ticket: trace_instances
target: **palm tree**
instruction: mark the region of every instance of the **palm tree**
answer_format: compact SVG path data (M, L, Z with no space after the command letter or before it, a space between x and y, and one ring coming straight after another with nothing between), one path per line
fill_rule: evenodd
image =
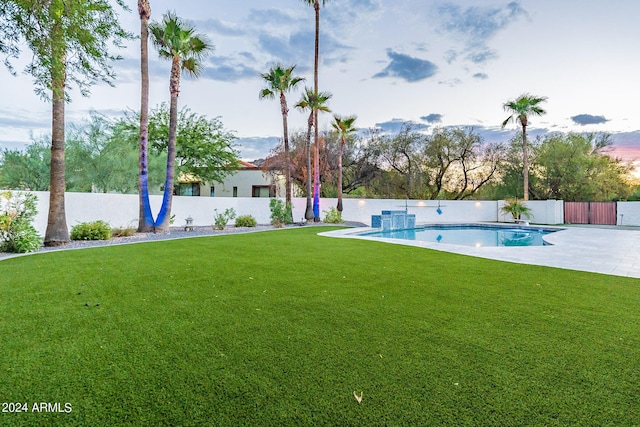
M315 218L314 210L312 200L311 156L311 149L310 145L311 137L311 130L314 125L314 115L319 111L330 112L329 108L324 104L331 98L332 94L328 92L321 92L317 94L312 89L307 87L304 92L300 101L294 106L303 111L309 111L308 124L308 128L306 138L307 181L307 201L305 213L305 219L309 221ZM318 151L316 150L314 160L318 160ZM313 170L319 170L317 168Z
M154 230L154 221L150 206L148 186L148 134L149 86L148 59L148 22L151 15L151 8L148 0L138 0L138 8L141 24L141 100L139 138L139 183L138 187L139 193L139 213L138 232L149 232Z
M342 195L342 160L345 141L348 135L356 130L354 124L357 117L355 116L342 117L338 115L334 115L333 118L332 126L338 133L340 137L340 144L338 160L338 196L337 209L339 212L343 212Z
M528 201L529 191L529 166L527 145L526 130L529 115L534 115L541 116L547 112L537 105L547 100L547 97L539 97L524 93L515 100L509 101L503 105L504 109L512 114L502 122L502 129L510 122L514 122L518 121L522 127L523 168L524 192L524 201Z
M267 85L259 93L259 99L275 99L277 93L279 95L283 125L283 137L285 153L285 174L286 196L286 204L291 207L291 176L290 157L287 119L288 115L288 108L285 93L289 92L306 79L299 77L294 77L293 73L296 67L295 65L287 68L280 64L276 64L266 73L260 75Z
M319 38L320 16L320 0L302 0L306 4L313 7L315 12L315 38L314 61L314 93L319 93L318 79L319 61ZM318 112L314 111L314 141L317 153L318 151ZM315 162L314 167L314 192L317 192L319 188L319 166L318 162ZM314 196L314 221L319 221L319 194L315 193ZM327 0L322 0L322 6L324 6ZM318 160L317 155L315 160Z
M174 14L170 12L165 14L162 23L152 23L149 27L154 45L158 48L159 56L172 62L169 87L170 95L170 112L167 156L167 167L162 205L155 223L155 230L160 232L167 231L169 226L174 183L178 110L177 104L180 86L180 78L182 71L193 77L199 76L202 68L202 60L213 48L204 35L196 34L193 27L185 23Z

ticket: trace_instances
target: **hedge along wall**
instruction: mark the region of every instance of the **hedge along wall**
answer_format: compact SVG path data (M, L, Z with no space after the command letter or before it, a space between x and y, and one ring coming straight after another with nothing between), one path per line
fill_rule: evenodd
M347 221L361 222L367 225L371 225L371 215L380 214L382 210L407 210L416 215L417 223L474 222L480 221L495 222L512 222L511 217L499 211L505 201L476 201L377 199L355 199L347 198L342 200L344 205L343 218ZM138 226L138 196L129 194L75 193L65 194L66 215L69 228L78 223L99 220L104 220L114 227ZM174 226L183 226L187 217L192 217L194 226L210 226L213 222L214 209L221 213L228 208L233 208L238 215L253 215L259 224L268 224L270 220L269 198L190 197L174 196L172 212L175 216ZM561 224L563 220L563 201L548 200L527 202L533 213L532 222L540 224ZM39 232L44 235L46 229L49 199L49 192L34 192L38 197L38 213L34 225ZM640 225L640 202L624 203L624 225ZM293 201L293 217L296 222L303 221L306 199L296 197ZM324 211L336 206L338 199L320 199L321 219L325 216ZM151 202L154 215L160 210L162 196L151 196Z

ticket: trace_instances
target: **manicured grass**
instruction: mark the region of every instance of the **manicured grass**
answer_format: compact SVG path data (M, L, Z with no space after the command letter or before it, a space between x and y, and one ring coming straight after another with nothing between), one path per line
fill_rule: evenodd
M0 413L0 425L125 425L137 426L268 425L408 425L497 426L636 425L640 424L640 280L498 262L409 247L317 236L318 228L305 228L40 254L0 262L0 402L27 402L31 411L34 402L71 403L72 413ZM361 405L354 399L353 392L364 393Z

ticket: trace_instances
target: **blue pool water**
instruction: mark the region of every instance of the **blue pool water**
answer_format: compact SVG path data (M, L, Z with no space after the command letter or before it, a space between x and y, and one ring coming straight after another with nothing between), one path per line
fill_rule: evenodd
M451 244L480 247L515 246L541 246L546 244L542 236L558 230L533 227L511 227L470 224L460 225L432 225L411 229L404 230L369 232L362 234L363 236L421 241L433 243Z

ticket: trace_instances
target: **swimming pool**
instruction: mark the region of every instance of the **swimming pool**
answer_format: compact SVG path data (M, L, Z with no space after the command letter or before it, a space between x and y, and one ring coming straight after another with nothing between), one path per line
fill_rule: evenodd
M419 227L413 229L389 231L377 231L362 233L361 236L382 238L411 240L443 244L450 244L479 247L524 246L542 246L548 244L542 239L545 235L559 230L555 229L525 226L510 226L475 224L467 224L445 225L439 224Z

